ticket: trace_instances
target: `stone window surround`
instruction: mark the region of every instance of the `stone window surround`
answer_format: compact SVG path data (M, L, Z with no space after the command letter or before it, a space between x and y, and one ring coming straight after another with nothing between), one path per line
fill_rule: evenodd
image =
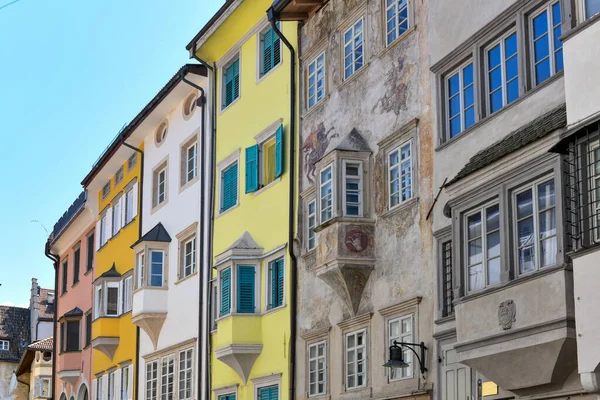
M431 67L431 71L436 75L436 101L438 105L436 118L440 127L438 137L438 146L453 142L454 140L475 129L483 122L493 117L509 107L518 103L530 93L547 85L563 75L563 71L556 73L537 86L533 82L532 67L528 61L532 50L529 38L529 17L543 6L556 0L541 2L516 2L505 10L497 15L493 20L463 42L456 48ZM488 99L482 94L486 93L484 62L484 56L486 47L511 30L516 30L517 36L517 52L519 59L518 75L519 81L519 97L509 104L505 104L501 109L491 114L486 112ZM447 105L446 100L446 77L469 60L473 62L474 99L475 107L475 122L468 128L462 131L453 138L449 137L446 120ZM569 0L559 0L561 5L562 32L568 32L573 26L575 21L569 20L567 16L571 14L571 6Z
M180 146L180 174L179 193L181 193L186 189L191 186L199 180L200 172L199 174L200 165L199 158L201 149L200 149L198 140L199 130L195 130L194 132L185 139ZM195 143L196 145L196 174L194 178L186 182L187 178L187 150Z
M362 72L368 68L370 56L369 58L370 45L368 47L369 17L367 6L368 1L364 0L362 4L356 5L354 9L347 15L343 19L334 30L335 34L339 35L339 49L338 49L340 56L338 65L339 69L339 76L340 82L336 83L339 91L346 83L351 81ZM346 31L362 18L363 22L363 27L362 29L363 39L362 43L363 47L363 64L360 68L355 70L348 78L344 78L345 65L344 64L345 57L344 56L344 36Z
M280 66L283 64L283 53L284 55L283 46L283 42L279 39L280 53L280 59L279 63L274 65L267 73L261 75L262 69L262 40L263 36L271 27L270 23L264 24L261 18L261 22L259 22L261 28L256 34L256 50L257 48L256 57L256 84L258 84L264 80L268 76ZM283 31L283 26L279 28ZM277 36L274 31L273 34Z
M198 108L196 104L195 104L198 99L198 91L195 89L189 93L184 99L181 106L183 119L187 121L192 117L195 112L196 109ZM191 107L191 102L193 102L194 106L191 112L187 113L185 112L190 111L187 107Z
M278 385L278 399L282 399L282 392L281 381L282 373L275 373L266 376L254 378L249 379L253 382L254 390L254 399L260 400L259 391L261 388Z
M315 227L318 226L319 216L317 212L316 195L316 188L313 183L310 187L300 194L303 206L300 212L301 212L302 218L299 218L299 232L301 232L301 237L303 245L302 248L302 255L306 255L310 253L315 252L317 245L317 232L315 232L315 247L311 249L308 249L308 228L308 206L311 202L315 201Z
M305 344L304 348L306 353L304 358L306 374L305 379L305 385L307 397L314 398L319 398L326 397L330 392L330 378L329 374L330 370L330 348L329 350L330 342L329 337L331 330L331 326L327 326L327 327L306 332L300 335L301 339L304 340ZM309 350L310 346L321 342L325 342L326 367L325 370L325 392L322 394L314 395L312 396L308 395L309 391L309 374L308 370L309 366Z
M387 40L387 11L386 2L387 1L383 0L381 10L382 17L381 18L382 23L381 24L381 32L384 50L385 49L389 48L400 42L410 34L416 27L416 8L414 0L407 0L408 14L408 27L406 31L396 37L392 42L388 43Z
M553 177L555 184L555 193L561 193L557 188L562 188L562 180L560 160L552 154L548 154L528 162L507 174L499 176L489 181L485 185L451 200L449 204L452 208L452 230L453 252L452 257L455 294L455 302L459 302L484 295L491 292L504 289L507 285L511 285L565 266L563 230L562 198L559 194L555 194L555 216L557 236L557 258L556 265L543 268L530 273L519 275L518 270L517 255L514 250L514 239L513 235L514 219L512 215L512 195L515 190L520 190L526 185L543 177ZM484 289L468 292L466 285L467 274L464 264L464 240L462 236L463 217L465 213L493 199L497 199L500 205L501 243L501 283Z
M144 289L157 290L167 290L169 281L169 247L170 243L162 242L142 242L135 248L134 283L134 288L131 294L134 294L140 290ZM150 286L149 281L149 273L151 266L151 260L150 253L153 251L163 251L163 282L161 287L154 286ZM139 275L138 266L139 256L144 253L144 275L142 278L144 284L140 286L138 279Z
M238 207L240 203L240 155L242 149L238 148L231 153L219 162L217 163L218 177L218 193L217 216L218 217ZM224 211L221 211L221 207L223 200L223 172L232 165L237 162L238 164L237 189L237 195L236 204Z
M160 122L159 122L157 126L153 131L153 136L154 144L156 148L162 146L167 139L169 131L169 119L165 118ZM166 137L162 138L160 142L158 140L158 136L164 131L166 131L165 136Z
M127 274L123 274L121 277L107 278L97 278L94 282L94 302L92 310L94 310L93 317L93 322L100 318L119 318L126 313L122 310L123 304L123 281L128 277L132 276L131 270ZM118 289L117 308L117 315L106 315L107 301L107 289L109 285L114 288L116 283ZM97 304L98 300L97 296L99 287L102 289L102 304ZM100 310L100 316L94 311L98 309Z
M435 242L436 260L436 283L437 287L436 294L437 298L435 311L436 323L441 322L447 318L451 320L455 319L455 314L444 317L443 312L444 306L443 304L444 300L443 287L444 283L443 260L443 243L452 240L452 226L449 225L433 233ZM454 287L454 281L453 283L453 289Z
M237 384L232 384L234 385L230 385L222 387L212 389L212 392L215 394L216 400L219 400L220 396L234 394L236 399L238 399L238 389L239 385Z
M198 273L198 242L197 238L198 222L194 222L176 235L178 242L178 271L176 284L193 276ZM193 239L197 240L196 241L195 252L196 253L195 266L195 270L189 275L184 277L185 259L185 244Z
M367 313L338 323L338 326L341 330L342 362L343 367L341 370L342 376L340 389L342 397L347 393L371 393L372 379L371 369L372 363L371 350L371 336L372 332L371 325L372 313ZM349 389L346 389L346 335L357 332L360 331L365 331L366 366L365 370L366 378L365 385Z
M169 165L169 155L167 155L154 166L152 170L152 192L151 215L153 214L166 205L169 201L169 174L170 170ZM165 169L165 197L164 202L158 203L158 176L161 171Z

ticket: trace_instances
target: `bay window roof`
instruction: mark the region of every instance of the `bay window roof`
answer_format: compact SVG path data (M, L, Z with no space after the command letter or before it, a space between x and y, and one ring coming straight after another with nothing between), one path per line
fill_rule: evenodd
M131 245L131 248L135 247L138 244L142 242L167 242L165 243L171 242L171 238L164 226L159 222L157 225L145 234L137 241Z

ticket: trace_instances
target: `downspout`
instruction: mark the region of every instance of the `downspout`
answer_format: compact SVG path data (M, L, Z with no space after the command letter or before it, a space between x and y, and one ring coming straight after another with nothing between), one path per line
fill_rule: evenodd
M143 200L144 160L144 152L141 150L125 142L125 136L121 143L126 147L132 149L140 154L140 175L138 201L138 240L142 237L143 230L142 223ZM138 400L138 392L140 372L140 366L139 362L140 358L140 327L136 325L136 351L135 358L136 362L135 369L135 379L133 400Z
M204 185L205 192L204 195L209 199L208 204L208 210L202 209L203 215L210 215L208 223L204 228L206 232L206 249L202 263L204 270L204 275L202 278L208 286L212 279L212 246L214 227L214 201L215 181L214 176L215 172L216 132L216 65L212 65L196 56L197 49L195 43L192 52L192 57L205 66L212 72L212 91L211 95L212 101L211 135L210 142L210 157L206 163L209 168L209 186ZM205 303L202 308L203 313L200 320L201 332L200 330L202 349L201 347L202 356L199 361L201 364L200 378L198 384L199 400L211 400L211 368L210 359L211 349L209 337L210 337L210 295L206 295ZM203 155L206 154L203 148ZM208 290L204 293L209 294Z
M53 261L54 271L55 269L55 274L54 281L55 279L54 289L55 293L54 302L53 331L53 344L52 367L52 391L51 400L55 399L54 398L54 394L56 389L56 378L57 374L56 369L56 360L58 355L57 346L57 330L58 322L57 324L58 306L59 297L58 294L58 281L59 273L58 269L60 260L59 256L51 252L50 247L50 238L48 238L45 247L45 256Z
M267 11L267 15L270 23L273 30L285 45L290 52L290 145L289 149L290 173L289 191L288 248L289 254L291 261L291 270L290 311L291 315L290 320L290 353L289 400L295 400L295 373L296 339L297 291L296 292L297 280L297 259L294 252L295 218L295 165L296 167L295 150L296 100L296 55L293 47L277 26L277 21L279 16L271 6Z

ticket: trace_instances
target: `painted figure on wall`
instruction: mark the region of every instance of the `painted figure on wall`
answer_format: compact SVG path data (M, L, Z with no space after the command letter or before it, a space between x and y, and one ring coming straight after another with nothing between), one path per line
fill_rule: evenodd
M329 128L327 131L323 123L319 123L314 131L312 131L305 140L302 148L304 155L304 171L307 178L310 183L314 183L315 179L315 163L323 157L332 139L333 138L338 137L338 133L334 133L329 136L330 132L334 130L334 127Z

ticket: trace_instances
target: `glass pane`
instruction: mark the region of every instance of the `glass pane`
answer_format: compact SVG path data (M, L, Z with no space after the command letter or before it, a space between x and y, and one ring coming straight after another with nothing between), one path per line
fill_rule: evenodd
M536 62L540 60L541 60L549 55L549 40L548 35L543 35L543 36L537 39L534 44L534 52L535 60Z
M492 91L497 88L501 87L502 81L502 75L500 67L495 69L490 71L489 76L490 90Z
M451 97L459 91L459 77L458 73L448 79L448 91L449 97Z
M519 250L519 269L521 273L525 273L535 271L534 247L531 246L520 249Z
M585 0L586 16L586 18L589 18L594 15L598 13L600 13L600 0Z
M540 239L544 239L556 234L555 209L553 208L541 213L539 217L540 231Z
M317 351L316 347L312 346L313 347L310 347L309 353L309 357L311 358L315 358L316 356L316 349ZM312 361L311 364L312 365ZM312 366L311 367L312 370Z
M468 245L468 259L469 265L474 265L482 262L483 258L482 253L482 239L477 239L472 241Z
M350 335L348 336L347 337L347 348L351 348L355 347L355 337L354 335Z
M501 56L500 51L500 47L501 46L497 45L496 46L489 50L488 53L488 65L490 69L491 69L500 64L500 58Z
M465 121L464 125L465 129L466 129L473 125L475 121L474 107L471 107L465 111Z
M563 58L563 54L562 49L558 51L555 54L556 71L558 72L563 70L564 69Z
M471 86L464 90L464 100L463 100L465 108L470 106L473 105L474 101L474 88L475 87Z
M533 219L534 218L530 217L523 220L518 223L518 241L519 247L530 245L534 244L534 232Z
M505 58L507 58L517 53L517 40L516 33L514 33L505 39Z
M481 215L479 212L468 217L467 221L468 231L468 238L471 239L482 236L481 235Z
M359 174L359 165L357 164L346 164L346 174L349 175L358 176Z
M508 59L507 58L506 65L506 80L509 81L516 77L518 74L518 58L519 57L515 56Z
M476 290L484 288L484 281L483 266L484 265L480 264L475 266L469 267L469 290Z
M534 39L536 39L547 32L548 26L548 22L547 13L545 10L543 13L533 19L533 35Z
M499 217L499 205L495 205L486 209L486 228L487 232L491 232L492 231L497 230L500 228L499 223L500 222Z
M488 283L489 285L493 285L499 283L500 283L500 258L494 258L494 259L488 261Z
M327 168L321 172L321 182L323 182L327 181L331 179L331 175L332 173L331 168Z
M548 57L547 59L540 63L535 66L536 81L536 85L537 85L543 82L550 77L550 60Z
M502 91L501 89L490 95L490 110L492 113L502 108L503 104Z
M450 120L450 137L454 137L456 135L461 132L461 124L460 115L456 116Z
M488 259L496 257L500 255L500 233L499 231L495 231L494 233L487 235L487 255Z
M454 116L460 113L461 107L461 101L460 96L455 96L449 100L449 114L450 116Z
M507 103L510 103L518 98L519 96L518 79L515 79L507 84Z
M533 214L532 191L528 190L520 193L516 196L517 204L517 218L520 219Z
M551 180L538 185L538 205L540 210L555 206L555 197L554 182L555 181Z
M470 64L463 68L463 87L466 87L473 83L473 66L474 65Z
M390 165L394 165L398 163L399 159L398 157L398 153L399 152L395 151L391 153L390 152L389 159Z
M548 239L541 242L541 257L542 267L550 266L556 264L557 248L556 241L556 237Z

